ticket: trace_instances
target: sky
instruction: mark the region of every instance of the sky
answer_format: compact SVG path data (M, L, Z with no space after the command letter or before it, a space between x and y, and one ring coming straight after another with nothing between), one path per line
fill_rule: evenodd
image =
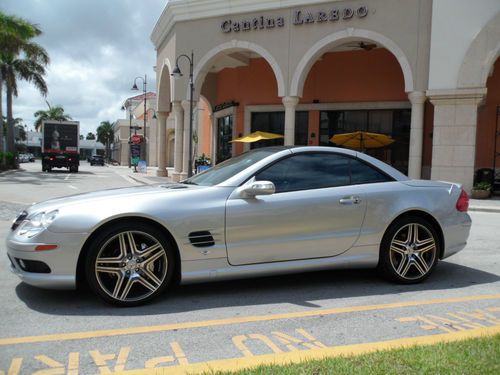
M0 0L0 10L5 13L18 16L38 25L44 33L34 40L48 51L51 61L45 78L48 86L48 95L45 99L34 87L25 82L18 82L18 97L14 99L14 117L21 117L29 130L33 130L34 114L37 110L48 110L46 100L52 105L61 105L74 121L80 121L81 134L94 133L101 121L114 121L126 117L121 107L126 98L142 93L142 80L136 80L140 91L130 91L136 77L147 75L147 90L156 92L156 75L154 68L156 61L156 52L150 38L153 29L168 0Z

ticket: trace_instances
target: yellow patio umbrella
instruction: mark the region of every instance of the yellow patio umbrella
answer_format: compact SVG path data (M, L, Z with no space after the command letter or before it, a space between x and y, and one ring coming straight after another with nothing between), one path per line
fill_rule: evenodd
M231 142L251 143L256 142L262 140L276 139L280 138L284 138L284 136L279 134L272 133L259 131L257 131L231 141L229 142L233 143Z
M373 133L362 131L356 131L358 132L337 134L330 138L330 142L343 146L350 149L359 150L363 151L367 149L378 148L384 147L392 143L396 140L384 134L377 133Z

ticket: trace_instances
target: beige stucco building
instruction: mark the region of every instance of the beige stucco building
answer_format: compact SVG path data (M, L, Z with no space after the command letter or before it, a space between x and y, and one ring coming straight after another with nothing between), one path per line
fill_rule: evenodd
M500 167L500 158L495 159L495 150L500 151L500 142L495 137L499 98L500 76L498 58L500 47L500 3L496 0L371 0L361 1L239 0L170 0L167 4L154 29L151 38L157 50L158 175L166 175L166 167L173 157L173 180L185 179L189 166L189 58L193 52L194 120L194 155L209 154L215 163L250 148L228 142L256 130L282 132L285 144L333 145L328 141L333 134L361 130L385 133L396 139L394 146L369 152L415 178L443 179L462 183L467 190L471 190L475 169ZM179 80L173 80L171 74L177 63L183 74Z
M156 112L157 98L155 93L149 92L146 95L146 114L144 114L144 95L142 94L126 99L122 108L126 118L116 120L113 125L114 135L114 140L112 150L112 159L116 161L121 165L130 165L130 145L129 143L131 135L138 134L144 137L144 116L146 116L146 137L147 153L145 153L144 146L141 152L141 159L147 159L148 166L157 166L158 154L158 141L157 134L158 130L157 125Z

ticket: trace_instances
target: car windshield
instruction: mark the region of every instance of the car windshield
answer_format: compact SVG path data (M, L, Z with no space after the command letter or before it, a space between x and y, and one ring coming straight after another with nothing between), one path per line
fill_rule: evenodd
M183 181L182 183L206 186L213 186L219 184L268 156L276 152L276 148L268 148L266 149L261 149L250 151L229 159L203 172Z

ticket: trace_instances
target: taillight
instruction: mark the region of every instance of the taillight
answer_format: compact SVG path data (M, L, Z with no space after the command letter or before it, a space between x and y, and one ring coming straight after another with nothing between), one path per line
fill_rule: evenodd
M456 209L461 212L467 212L469 205L469 198L466 192L462 189L461 193L456 203Z
M52 161L54 160L54 157L50 157L49 160Z

